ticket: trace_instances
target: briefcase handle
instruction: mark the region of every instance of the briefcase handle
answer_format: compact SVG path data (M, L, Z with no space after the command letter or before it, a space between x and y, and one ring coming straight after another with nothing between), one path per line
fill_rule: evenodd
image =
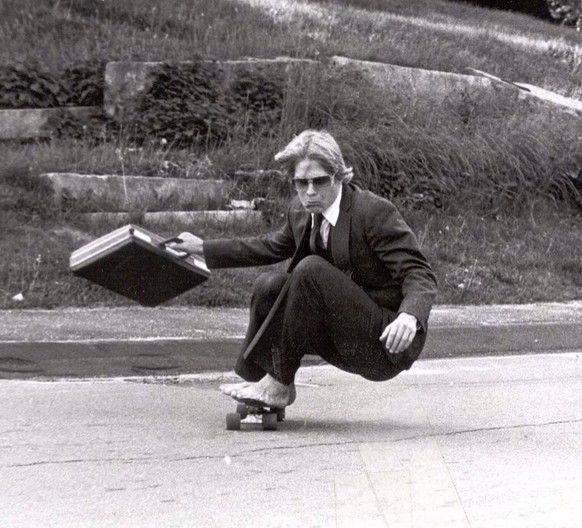
M160 242L159 245L160 247L164 247L168 244L172 242L180 243L184 242L182 241L184 240L177 236L173 236L171 237L166 239Z

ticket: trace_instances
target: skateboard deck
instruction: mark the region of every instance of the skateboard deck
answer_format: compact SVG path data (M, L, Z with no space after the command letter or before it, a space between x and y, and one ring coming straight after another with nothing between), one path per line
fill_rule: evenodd
M227 430L241 430L242 424L261 424L263 430L276 430L279 422L285 420L285 409L266 406L263 402L257 400L247 399L240 399L234 398L237 402L236 412L226 414L226 426Z

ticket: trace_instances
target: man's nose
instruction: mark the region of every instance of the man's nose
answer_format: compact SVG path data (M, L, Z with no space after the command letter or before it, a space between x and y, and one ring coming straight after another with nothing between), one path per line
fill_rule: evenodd
M308 181L306 192L306 194L311 195L317 194L317 192L315 189L315 187L312 181Z

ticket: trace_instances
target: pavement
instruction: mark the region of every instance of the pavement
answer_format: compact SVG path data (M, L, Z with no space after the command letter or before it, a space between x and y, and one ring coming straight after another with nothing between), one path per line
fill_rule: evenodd
M510 356L425 360L388 383L373 383L326 366L305 367L298 372L298 398L277 431L263 431L255 424L244 425L242 431L225 430L225 414L234 410L234 402L218 392L219 377L194 375L175 378L130 378L47 381L11 380L0 381L0 473L0 527L269 527L580 528L582 522L582 358L580 352Z
M232 368L244 335L248 318L247 309L203 308L150 308L133 307L55 310L9 310L0 312L0 379L51 377L99 377L145 375L174 375L208 371L224 371ZM436 305L431 313L429 334L422 357L426 359L438 358L578 350L582 348L582 301L564 303L547 303L515 305L469 306ZM306 364L317 363L317 358L307 358Z
M259 424L243 424L242 431L226 431L225 414L234 411L234 402L217 390L221 382L235 378L230 368L220 367L229 354L211 355L229 342L235 355L246 324L246 310L140 309L41 311L13 311L0 313L0 446L0 526L52 527L248 527L581 528L582 518L582 302L492 307L436 307L431 317L431 343L412 369L385 383L373 383L325 365L309 362L297 373L298 396L277 431L263 431Z

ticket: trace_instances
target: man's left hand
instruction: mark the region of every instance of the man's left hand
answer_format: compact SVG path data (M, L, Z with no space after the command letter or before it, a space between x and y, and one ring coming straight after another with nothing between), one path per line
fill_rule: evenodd
M383 330L380 340L389 354L399 354L408 348L412 342L417 332L417 320L415 316L405 313L400 313L396 319Z

